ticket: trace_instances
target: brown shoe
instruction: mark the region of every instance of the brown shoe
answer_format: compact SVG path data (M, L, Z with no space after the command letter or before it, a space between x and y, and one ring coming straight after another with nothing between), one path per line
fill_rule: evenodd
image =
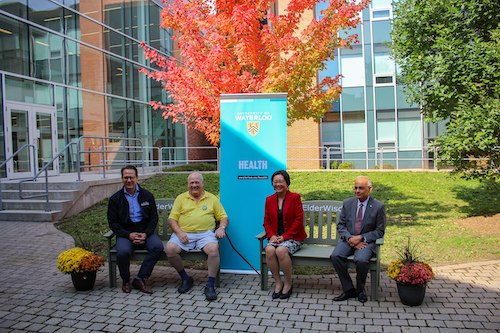
M132 286L136 289L138 289L145 293L147 293L152 294L153 292L151 289L146 286L143 279L137 280L139 279L134 279L132 283Z
M123 281L122 288L123 292L128 293L130 293L132 288L129 281L125 282L126 281Z

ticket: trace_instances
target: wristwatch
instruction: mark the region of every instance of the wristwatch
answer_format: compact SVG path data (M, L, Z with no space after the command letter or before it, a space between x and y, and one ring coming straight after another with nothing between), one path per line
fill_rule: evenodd
M220 227L223 229L227 228L226 227L221 225Z

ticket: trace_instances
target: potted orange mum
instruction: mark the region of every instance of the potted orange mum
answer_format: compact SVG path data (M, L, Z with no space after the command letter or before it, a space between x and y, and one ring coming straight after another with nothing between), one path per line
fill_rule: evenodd
M427 284L434 278L434 274L432 268L426 263L422 261L417 255L415 247L411 245L409 237L408 242L398 253L399 258L391 263L388 268L387 273L390 278L396 281L398 290L398 293L403 304L413 306L421 305L425 297L426 288Z

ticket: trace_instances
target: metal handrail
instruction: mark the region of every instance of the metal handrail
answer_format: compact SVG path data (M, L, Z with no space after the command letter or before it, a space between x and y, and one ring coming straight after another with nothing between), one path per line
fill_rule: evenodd
M33 159L36 160L36 150L35 145L31 144L25 144L20 148L12 155L3 162L0 165L0 169L9 161L14 157L22 150L26 147L33 147ZM0 179L0 211L3 210L2 203L2 199L1 180L1 176ZM35 174L35 169L34 172Z
M103 151L113 153L114 153L137 152L133 150L124 151L118 150L104 150L103 149L111 148L115 148L116 146L109 146L99 147L99 150L103 150ZM141 148L143 148L144 152L148 150L152 150L154 153L154 150L158 150L158 154L159 156L161 152L160 149L162 147L157 147L149 146L151 147L145 146ZM143 160L146 163L152 162L153 164L157 163L160 164L160 159L157 160L153 159L151 160L148 158ZM104 164L108 162L109 160L102 161L100 156L100 164ZM135 146L125 146L125 148L135 148ZM159 168L158 172L162 171L159 164ZM89 151L84 152L89 154ZM88 165L85 167L89 167Z
M144 174L144 146L141 140L136 138L116 137L89 136L88 136L81 136L77 142L77 163L78 181L81 181L81 169L85 168L89 166L81 166L80 161L80 154L85 153L97 153L102 154L102 158L103 164L95 165L90 166L92 167L99 167L99 170L102 166L103 174L103 180L106 176L106 164L104 164L105 160L105 153L108 151L104 151L105 144L104 140L123 140L123 147L124 161L123 165L126 165L125 155L127 151L126 151L125 147L131 147L126 145L126 141L135 141L140 143L141 150L135 150L132 152L141 152L142 159L141 160L142 170L142 174ZM101 145L102 149L99 151L80 151L80 141L84 139L101 139ZM132 146L133 147L137 146Z
M186 157L188 158L184 159L174 160L176 162L184 162L188 163L192 161L201 162L217 162L217 170L220 170L220 152L218 147L203 146L201 147L164 147L160 148L160 157L159 155L160 160L159 162L160 170L163 170L163 151L166 150L185 149L187 153L187 155L189 155L189 148L190 149L215 149L217 155L216 160L212 159L198 160L193 160L189 159L189 156Z
M50 211L49 203L48 182L48 167L54 163L54 161L58 159L60 155L73 145L78 144L74 142L70 142L54 157L31 178L25 179L19 181L19 195L21 199L27 199L46 196L46 212ZM42 172L45 172L45 193L23 197L22 192L22 182L34 181Z

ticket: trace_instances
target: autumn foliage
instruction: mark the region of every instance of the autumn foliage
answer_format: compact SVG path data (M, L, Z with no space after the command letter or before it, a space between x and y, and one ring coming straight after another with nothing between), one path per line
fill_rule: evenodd
M311 118L319 120L330 107L332 101L337 99L341 91L338 77L326 77L320 82L315 81L317 71L325 69L325 62L334 57L335 49L348 47L356 42L357 36L337 33L343 29L355 27L359 22L359 12L367 5L368 1L329 0L330 6L322 12L322 20L313 19L301 26L304 13L312 13L319 0L291 0L278 16L270 12L274 2L266 0L216 0L213 7L207 0L174 0L172 4L168 3L162 13L162 28L173 29L180 53L180 59L160 55L143 44L146 56L159 69L151 72L144 68L140 71L161 82L174 103L164 105L159 101L151 101L152 106L163 110L163 117L172 117L173 121L180 121L203 132L212 144L218 144L220 133L220 94L237 93L257 93L288 92L288 121Z

